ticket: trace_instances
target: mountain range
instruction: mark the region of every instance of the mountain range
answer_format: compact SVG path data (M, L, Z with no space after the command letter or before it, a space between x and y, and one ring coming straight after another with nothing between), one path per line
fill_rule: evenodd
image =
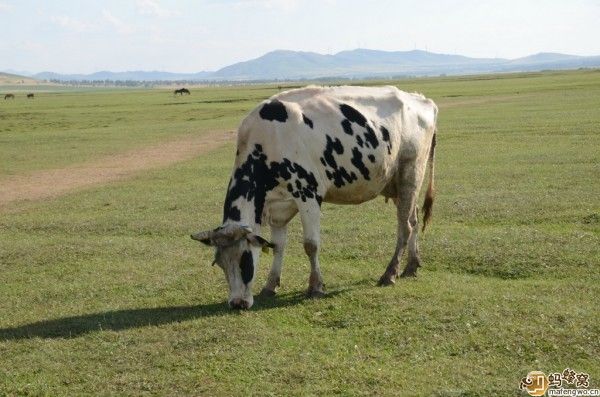
M226 81L273 80L335 78L355 78L448 75L505 72L530 71L600 67L600 56L579 56L555 53L540 53L516 59L492 58L475 58L458 55L442 54L419 50L407 51L385 51L365 49L357 49L331 54L283 50L276 50L254 59L233 64L214 71L205 71L194 73L173 73L157 71L135 71L119 72L103 71L90 74L62 74L47 72L25 75L41 80L121 80L150 81L165 80Z
M31 77L27 77L23 75L19 75L14 73L0 72L0 85L34 85L39 84L42 82Z

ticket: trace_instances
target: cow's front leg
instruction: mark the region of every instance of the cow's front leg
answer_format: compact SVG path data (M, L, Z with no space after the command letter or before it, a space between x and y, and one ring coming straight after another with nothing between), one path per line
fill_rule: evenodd
M320 270L318 255L320 244L320 207L316 201L312 201L300 207L300 214L303 227L304 241L304 249L310 261L311 270L307 295L312 298L317 298L325 296L325 288Z
M276 292L276 288L280 286L280 281L284 252L287 240L287 225L281 226L271 226L271 241L274 246L273 251L274 256L272 266L266 283L260 294L262 296L274 296Z

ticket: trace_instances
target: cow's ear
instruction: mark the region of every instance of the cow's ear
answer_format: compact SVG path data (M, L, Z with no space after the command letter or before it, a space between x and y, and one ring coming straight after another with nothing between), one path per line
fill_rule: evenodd
M203 231L192 234L189 236L194 240L199 241L206 245L211 246L215 245L212 238L214 234L214 230L210 230L208 231Z
M249 227L244 225L237 225L233 224L231 225L227 225L221 226L213 230L199 232L191 235L192 239L199 241L207 245L212 246L222 247L230 245L248 235L253 230Z
M250 244L257 247L261 247L261 248L264 252L268 252L268 248L275 248L274 244L271 243L265 239L259 236L252 233L246 236L247 239Z

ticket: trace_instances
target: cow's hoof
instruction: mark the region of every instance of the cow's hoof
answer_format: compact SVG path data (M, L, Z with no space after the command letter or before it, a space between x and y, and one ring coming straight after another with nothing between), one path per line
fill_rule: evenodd
M384 274L379 280L377 284L379 286L390 286L395 284L395 276L391 276L387 274Z
M324 291L320 290L311 290L307 291L307 297L313 299L318 299L322 298L326 296L326 294Z
M276 296L276 292L274 290L270 290L265 288L263 288L259 294L260 297L269 298L275 297Z
M404 278L411 277L417 277L417 270L420 265L418 263L410 263L404 270L400 276L400 277Z
M407 265L404 270L400 276L400 277L404 278L409 277L416 277L417 275L417 270L420 266L421 268L420 261L417 256L417 258L410 259Z
M404 270L400 276L402 278L413 277L417 277L417 272L415 268L415 270L411 270L408 269Z

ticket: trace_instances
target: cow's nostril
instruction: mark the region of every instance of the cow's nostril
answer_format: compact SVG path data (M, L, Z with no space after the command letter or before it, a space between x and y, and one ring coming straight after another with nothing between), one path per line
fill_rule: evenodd
M233 309L248 309L249 307L249 303L246 301L242 299L236 298L237 299L232 299L229 303L230 307Z

